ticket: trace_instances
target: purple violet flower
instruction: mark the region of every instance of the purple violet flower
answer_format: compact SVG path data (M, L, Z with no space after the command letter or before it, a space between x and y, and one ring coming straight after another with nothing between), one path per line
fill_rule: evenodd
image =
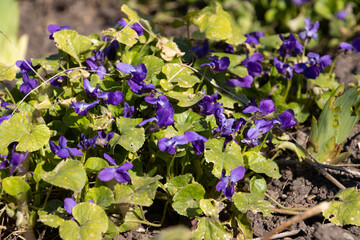
M98 176L98 177L101 181L106 182L111 180L114 178L119 182L125 183L131 181L130 176L128 172L127 171L131 169L133 167L133 163L127 162L119 166L117 166L115 160L108 155L109 154L104 153L104 158L109 162L115 166L115 168L113 167L107 167L102 170L101 171Z
M190 51L194 51L196 56L199 58L200 58L207 55L209 51L209 44L207 40L203 43L203 45L198 41L196 44L196 46L191 48Z
M256 45L260 43L260 41L259 43L260 37L264 37L265 35L265 33L264 32L254 31L256 32L252 32L245 34L245 38L246 36L247 38L245 41L245 43L252 45Z
M106 75L106 69L103 65L103 63L105 59L105 52L101 50L93 50L94 55L86 59L86 63L88 64L89 69L96 72L100 79L103 79Z
M256 119L255 122L255 126L249 129L246 134L246 139L254 139L260 137L258 136L268 132L269 131L273 128L274 120L268 120L260 119Z
M96 145L96 141L98 137L99 136L96 136L92 138L86 139L84 134L82 132L81 137L80 135L81 140L77 145L77 146L80 150L84 150L85 151L89 149L91 147L95 147Z
M200 67L202 67L206 65L210 66L211 69L215 72L225 71L228 67L230 65L230 61L228 57L223 57L219 60L217 56L212 56L208 58L212 61L209 63L205 63L200 65Z
M292 109L288 109L286 110L278 116L278 120L275 121L275 123L279 123L280 124L280 128L284 130L285 129L290 128L295 125L296 125L297 121L295 120L294 119L294 111Z
M290 32L288 39L284 39L284 37L280 34L279 36L280 38L283 42L278 51L281 57L286 58L284 57L294 56L302 54L303 50L303 46L299 43L296 37Z
M99 98L103 99L105 103L117 106L118 105L123 101L124 97L124 93L120 91L116 91L114 92L110 92L98 93L95 95Z
M28 155L28 150L27 152L23 154L15 152L16 145L14 144L12 148L12 151L10 155L5 156L1 155L2 157L6 158L5 161L0 162L0 169L4 169L8 167L10 167L10 175L12 175L15 171L17 168L21 173L23 170L20 166L24 160L25 160Z
M169 101L166 96L161 95L157 97L159 98L154 98L149 96L145 97L145 101L151 104L156 104L156 116L150 118L139 123L138 125L141 126L146 124L147 123L151 122L156 121L158 126L160 127L172 125L174 122L173 118L174 116L174 110L172 105Z
M355 38L352 42L352 44L346 43L348 42L344 42L340 43L340 44L339 48L342 49L354 52L355 53L360 52L360 37Z
M119 47L120 48L119 42L116 40L115 40L111 42L109 46L105 47L103 51L106 56L107 56L110 61L112 61L116 59L116 51Z
M130 28L134 30L137 34L139 36L143 35L143 29L139 23L135 23L131 25ZM124 18L121 18L117 23L124 28L128 26L128 24L125 20Z
M52 24L48 25L48 30L50 33L49 39L54 40L53 35L54 33L59 31L62 30L70 30L70 26L59 26L55 24Z
M88 110L96 105L101 101L99 100L97 100L93 102L89 104L90 103L82 102L72 102L72 105L71 103L70 107L74 107L74 111L79 115L83 116L88 114Z
M259 116L265 116L275 111L276 109L274 103L271 99L264 99L260 101L259 106L259 107L253 102L243 110L244 113L248 113L259 112L262 114Z
M52 86L57 87L61 87L63 83L64 82L66 81L65 76L59 76L57 77L49 79L51 80L49 81Z
M305 19L305 31L300 32L299 34L299 38L302 40L308 39L309 41L312 37L315 40L317 40L318 35L317 32L320 26L319 21L317 21L313 24L310 23L310 19L311 18L307 17Z
M292 1L295 5L300 6L308 2L313 1L311 0L292 0Z
M12 115L13 114L10 114L2 116L0 118L0 124L4 121L9 119Z
M292 68L289 64L285 64L282 62L275 56L274 59L274 64L277 70L283 77L288 79L289 81L293 76Z
M27 73L23 74L23 84L20 85L19 90L24 94L26 94L30 92L31 90L36 88L39 84L39 82L35 79L29 77Z
M240 77L236 78L229 79L226 84L227 86L232 87L233 87L237 86L235 87L251 88L252 82L253 84L254 78L250 75L248 75L243 78Z
M112 132L108 132L110 133L106 134L105 130L100 130L99 132L98 130L98 135L96 139L96 145L102 146L103 147L107 145L110 140L114 137L114 133Z
M235 168L230 172L230 176L225 176L223 172L220 179L220 182L216 185L216 189L218 192L222 191L227 198L230 199L233 195L235 191L235 183L242 179L244 177L245 173L245 168L242 166L240 166Z
M222 105L221 104L216 102L216 101L218 97L218 93L217 92L210 96L209 95L205 95L201 101L201 102L198 103L198 105L200 109L200 113L204 116L206 116L214 114L217 108L218 108Z
M124 117L128 118L132 118L131 117L135 110L135 107L134 106L130 106L127 102L124 102L124 106L123 111Z
M92 87L89 80L86 78L84 78L83 83L83 87L88 97L92 97L95 98L97 96L98 90L100 86L100 85L99 83L96 87Z
M76 156L82 156L83 154L82 152L75 148L67 148L67 141L65 137L64 136L60 136L59 141L59 145L57 145L52 141L50 139L49 143L51 151L56 155L62 158L69 158L70 154Z
M20 67L20 72L23 74L27 73L32 71L32 68L34 68L32 64L31 60L27 60L23 61L22 60L18 60L17 62L16 60L16 65L19 69Z
M263 55L260 53L255 53L249 58L247 58L241 62L242 65L246 67L250 76L255 77L261 75L263 69L261 64L260 64L264 59Z
M10 105L11 104L7 102L1 98L0 99L0 106L5 109L9 109L6 107Z
M329 66L332 62L331 57L330 55L325 55L321 57L320 58L319 54L309 52L307 56L308 56L309 60L305 63L301 63L293 65L293 68L296 73L303 73L303 75L307 78L311 79L315 79L319 76L320 72L326 71L325 70L325 66Z
M347 14L348 16L348 12L345 8L344 10L337 11L335 14L335 17L343 21L345 21Z
M187 131L183 134L187 137L188 141L192 143L194 152L198 155L202 154L204 152L205 146L204 142L208 141L208 139L197 133L192 131Z
M188 139L188 137L184 135L180 135L182 136L175 136L171 138L162 138L158 141L158 145L159 149L163 152L166 151L171 155L175 153L177 145L183 145L189 142Z

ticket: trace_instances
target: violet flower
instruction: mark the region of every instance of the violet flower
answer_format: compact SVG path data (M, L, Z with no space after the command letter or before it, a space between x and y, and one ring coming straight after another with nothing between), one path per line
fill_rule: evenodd
M261 64L259 63L265 60L262 54L260 53L255 53L249 58L247 58L241 62L242 65L246 67L250 76L255 77L261 75L263 69Z
M187 138L189 140L187 141L192 143L194 152L198 155L202 154L204 152L205 146L204 142L208 141L208 139L197 133L192 131L186 131L184 134Z
M110 92L98 93L95 95L99 98L103 99L105 103L112 105L118 106L116 105L118 105L123 101L124 97L124 93L120 91L116 91L114 92Z
M10 168L10 175L12 175L15 171L17 169L21 172L24 170L20 167L23 161L27 158L28 154L28 150L27 152L23 154L16 152L15 151L16 145L14 144L12 148L12 153L11 151L10 155L5 156L1 155L2 157L6 158L5 161L0 162L0 169L4 169L8 167Z
M252 82L253 84L254 78L250 75L248 75L243 78L240 77L236 78L229 79L226 83L227 86L232 87L236 87L251 88Z
M91 147L95 147L96 145L96 141L98 137L99 136L96 136L92 138L87 139L85 138L85 134L82 133L80 137L81 139L81 140L77 145L77 147L81 150L85 150L85 151L89 149Z
M31 90L36 88L39 84L39 82L35 79L29 77L27 73L23 74L23 84L20 85L19 90L24 94L26 94L30 92Z
M74 107L74 111L79 115L83 116L88 114L88 110L96 105L101 101L99 100L97 100L93 102L89 104L90 103L82 102L72 102L72 105L71 103L70 107Z
M130 28L134 30L137 34L139 36L143 35L143 29L139 23L135 23L131 25ZM117 23L124 28L128 26L128 24L125 20L124 18L121 18Z
M156 116L152 117L141 122L138 125L142 126L143 125L150 122L156 121L158 126L161 127L172 125L174 122L173 118L174 116L174 110L172 105L169 101L166 96L161 95L157 97L159 98L154 98L149 96L145 97L145 101L151 104L156 104Z
M325 55L321 57L320 58L319 54L309 52L307 56L308 56L309 60L305 63L301 63L293 65L293 68L296 73L303 73L303 75L307 78L311 79L315 79L319 76L320 72L326 71L325 70L325 66L329 66L332 62L331 57L330 55Z
M8 109L8 106L11 104L7 102L1 98L0 99L0 106L5 109Z
M200 65L200 67L202 67L206 65L210 66L211 69L215 72L225 71L228 67L230 65L230 61L228 57L223 57L219 59L218 58L217 56L212 56L208 58L212 61L209 63L205 63Z
M68 148L67 145L67 141L65 137L64 136L60 136L59 141L59 145L57 145L52 141L50 139L49 143L51 151L56 155L62 158L69 158L70 154L76 156L82 156L83 154L82 152L75 148Z
M131 117L135 110L135 107L134 106L130 106L127 102L124 102L124 106L123 111L124 117L128 118L132 118Z
M254 31L256 32L252 32L245 34L245 38L246 36L247 38L245 41L245 43L252 45L256 45L260 43L260 41L259 43L260 37L264 37L265 35L265 33L264 32Z
M13 114L9 114L7 115L1 116L0 119L0 124L4 121L10 119L10 118L12 115Z
M17 62L16 60L16 65L19 69L20 67L20 72L23 74L27 73L32 71L32 68L34 68L32 64L31 60L27 60L21 61L23 60L18 60Z
M313 1L311 0L292 0L292 1L295 5L300 6L308 2Z
M105 52L101 50L93 50L94 55L86 59L86 63L87 63L90 70L95 71L96 71L96 74L100 77L98 78L103 79L106 75L107 72L105 66L104 68L103 63L105 59Z
M197 40L196 46L191 48L190 51L194 51L196 56L199 58L200 58L207 55L209 51L209 44L207 40L201 45L202 44L198 41Z
M220 103L216 102L216 101L218 97L218 93L217 92L210 96L209 95L205 95L201 101L196 105L198 105L200 109L200 113L204 116L206 116L214 114L217 108L218 108L222 105Z
M345 8L344 10L337 11L335 14L335 17L343 21L345 21L347 14L348 16L348 12Z
M299 38L302 40L308 39L309 41L312 37L315 40L317 40L318 35L317 32L320 26L319 21L317 21L313 24L310 23L310 19L311 18L307 17L305 19L305 31L300 32L299 34Z
M127 171L131 169L133 167L133 163L127 162L119 166L117 166L115 160L108 155L109 154L104 153L104 158L109 162L115 166L115 168L113 167L107 167L102 170L101 171L98 176L98 178L102 181L106 182L111 180L114 178L119 182L125 183L131 181L130 176L128 172Z
M162 138L158 141L158 145L159 149L163 152L166 151L171 155L175 153L177 148L177 145L183 145L189 142L188 137L184 135L180 135L182 136L175 136L171 138Z
M83 83L83 87L88 97L92 97L95 98L97 96L98 90L100 86L100 85L99 83L96 87L92 87L89 80L86 78L84 78Z
M280 124L280 128L284 130L285 129L290 128L295 125L296 125L297 121L294 118L294 111L292 109L288 109L286 110L278 116L278 120L275 121L275 123L279 123Z
M355 53L360 52L360 37L355 38L352 42L352 44L350 44L346 42L344 42L340 43L339 48L342 49L354 52Z
M61 87L63 83L64 82L66 81L65 76L59 76L57 77L49 79L51 80L49 81L52 86L57 87Z
M55 24L52 24L48 25L48 30L50 33L49 39L54 40L53 35L54 33L59 31L62 30L70 30L70 26L59 26Z
M130 88L134 93L139 94L150 92L154 90L155 90L155 86L151 84L147 84L143 81L146 77L147 71L146 66L142 63L141 63L136 67L130 64L121 62L116 64L117 69L122 72L131 74L131 78L128 80L128 84Z
M275 56L274 59L274 64L277 70L283 77L288 79L288 80L292 78L293 76L292 68L289 64L285 64L282 62Z
M259 112L262 114L259 116L265 116L275 111L276 109L274 103L271 99L264 99L260 101L259 106L259 107L253 102L242 111L245 113L250 113Z
M110 133L106 134L105 130L100 130L99 132L98 130L98 135L96 139L96 145L102 146L103 147L107 145L110 140L114 137L114 133L112 132L108 132Z
M232 198L233 195L235 191L235 183L242 179L244 177L245 173L245 168L242 166L240 166L235 168L230 172L230 176L225 176L223 172L220 179L220 182L216 185L216 189L219 193L221 190L228 199Z
M249 129L246 134L246 139L254 139L259 137L259 135L265 134L273 128L274 120L268 120L260 119L256 119L255 122L255 126Z
M103 51L104 53L110 61L112 61L116 59L116 51L119 47L120 48L119 42L116 40L115 40L111 42L109 46L105 47Z
M279 36L280 38L283 42L278 51L281 57L285 58L286 57L292 56L301 55L303 51L303 47L298 41L296 37L290 32L290 34L288 38L286 39L280 34Z

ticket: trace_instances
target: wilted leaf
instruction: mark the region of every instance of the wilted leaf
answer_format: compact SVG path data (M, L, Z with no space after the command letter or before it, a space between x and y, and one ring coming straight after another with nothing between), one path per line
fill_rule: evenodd
M169 39L165 37L162 37L158 39L158 43L156 45L157 48L161 50L160 56L166 61L171 61L173 58L182 56L186 53L181 52L176 43L172 41L174 40L173 39Z

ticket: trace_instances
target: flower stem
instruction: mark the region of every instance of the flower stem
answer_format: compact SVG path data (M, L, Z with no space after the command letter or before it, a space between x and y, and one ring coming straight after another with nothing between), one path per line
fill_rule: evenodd
M173 167L176 155L176 152L175 152L170 163L169 164L167 168L167 177L168 179L166 180L171 180L169 179L173 178L173 174L174 176L172 168Z
M4 83L1 81L0 82L1 84L4 88L7 93L10 97L14 105L15 104L16 106L16 103L11 93Z

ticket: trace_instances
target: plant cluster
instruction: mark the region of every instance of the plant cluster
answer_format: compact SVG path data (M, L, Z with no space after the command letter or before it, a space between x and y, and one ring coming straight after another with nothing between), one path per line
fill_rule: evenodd
M127 19L121 19L115 27L88 36L80 35L69 26L49 25L49 39L60 49L57 54L38 59L19 60L16 64L20 71L17 75L9 68L2 65L0 79L17 79L17 86L1 98L0 145L1 212L15 219L18 227L39 229L43 224L58 229L62 239L110 239L135 227L140 223L160 227L169 216L170 211L198 221L197 228L191 233L192 239L231 239L237 236L252 238L251 224L246 216L248 211L271 215L272 204L264 198L267 178L280 178L279 169L274 161L278 145L289 146L286 131L307 120L314 102L336 120L341 114L338 126L324 126L325 116L317 122L319 131L312 135L313 152L318 152L326 127L343 136L336 139L327 131L327 136L335 145L326 144L321 150L322 161L330 161L339 156L332 149L339 150L345 136L358 119L358 90L354 87L348 94L355 97L338 98L340 89L331 71L325 72L333 63L332 56L306 52L307 41L317 38L318 22L312 23L308 17L305 21L306 29L297 36L293 33L276 36L267 36L257 31L243 36L232 17L218 3L199 11L188 14L179 24L194 25L200 29L186 39L165 38L156 34L152 23L142 18L125 4L121 7ZM165 206L159 223L147 222L144 207L150 210L155 201ZM358 42L356 38L352 44L343 43L340 47L349 51L358 51ZM349 114L340 108L345 104L354 107ZM322 153L332 151L331 156Z

